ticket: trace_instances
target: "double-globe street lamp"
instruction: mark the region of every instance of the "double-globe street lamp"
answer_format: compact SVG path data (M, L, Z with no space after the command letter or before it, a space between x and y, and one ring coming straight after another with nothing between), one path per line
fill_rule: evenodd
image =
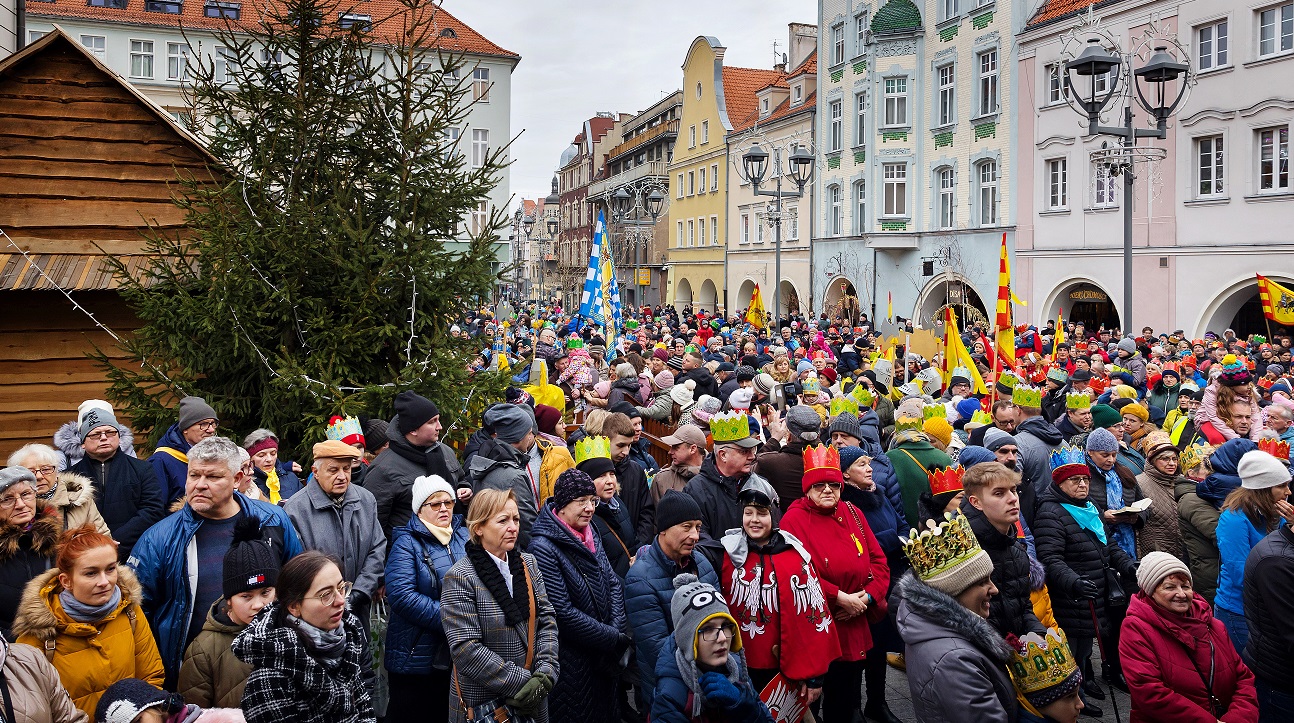
M1120 83L1125 65L1130 68L1133 55L1123 57L1116 45L1111 51L1103 47L1101 37L1092 37L1079 55L1065 63L1066 101L1088 120L1088 134L1118 137L1120 146L1104 157L1121 160L1121 164L1112 166L1111 175L1123 172L1124 214L1123 244L1124 300L1121 326L1126 333L1133 325L1132 239L1133 225L1134 161L1164 158L1166 152L1161 149L1136 147L1137 138L1166 139L1168 119L1175 114L1187 96L1192 73L1189 63L1179 61L1168 52L1167 45L1157 45L1146 64L1134 70L1124 83ZM1125 100L1123 125L1111 127L1100 125L1101 113L1117 95ZM1139 129L1133 127L1133 100L1154 119L1155 128ZM1169 83L1180 80L1174 96L1170 98ZM1105 91L1097 90L1102 78L1107 79ZM1147 85L1151 98L1146 96Z
M540 303L546 303L545 288L545 275L546 257L550 241L555 238L559 230L559 224L556 219L550 216L546 224L548 236L539 238L540 250L540 263L539 267L540 277ZM523 220L522 225L524 233L527 239L527 245L529 246L536 220L533 216L526 216Z
M649 241L654 236L656 223L661 213L666 197L659 186L653 184L634 189L627 185L620 187L610 195L613 222L621 228L622 239L628 247L635 273L635 303L642 307L644 294L641 282L641 264L639 260L638 248L643 249L643 260L646 260ZM643 221L650 219L647 232L643 233ZM635 231L631 239L625 226L633 227Z
M774 210L767 218L773 225L775 236L775 282L773 292L774 306L773 317L775 325L780 321L781 284L782 206L783 199L792 198L797 199L803 196L804 188L812 178L814 167L814 155L798 143L792 146L786 170L796 185L796 191L782 191L783 170L780 157L782 149L773 145L772 167L776 184L773 191L760 190L761 185L770 169L770 155L756 143L741 157L745 174L753 186L754 195L774 198Z

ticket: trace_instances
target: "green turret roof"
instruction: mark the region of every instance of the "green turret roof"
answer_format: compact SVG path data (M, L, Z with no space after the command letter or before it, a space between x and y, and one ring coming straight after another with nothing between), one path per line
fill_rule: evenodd
M877 34L884 34L916 30L922 28L922 22L920 10L911 0L890 0L874 14L871 24L871 30Z

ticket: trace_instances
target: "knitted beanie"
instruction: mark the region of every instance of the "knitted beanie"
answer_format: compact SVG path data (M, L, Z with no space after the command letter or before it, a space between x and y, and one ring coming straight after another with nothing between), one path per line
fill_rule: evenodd
M944 417L933 417L925 421L923 425L923 429L931 438L936 440L946 447L950 444L953 432L953 428Z
M701 521L702 513L699 505L691 495L677 490L670 490L657 502L656 511L656 530L658 534L676 525L691 521Z
M1119 444L1113 434L1106 429L1102 428L1098 428L1088 435L1085 445L1085 451L1089 453L1094 452L1117 452L1119 448Z
M438 475L418 476L414 481L411 491L412 510L415 517L423 505L431 496L438 492L443 492L449 495L452 501L456 496L454 488L443 478Z
M614 462L610 459L606 457L591 457L578 464L575 468L587 475L591 480L595 480L609 472L615 472Z
M397 431L403 435L414 431L441 413L432 401L412 391L405 390L396 396L394 403L397 419Z
M977 399L971 398L967 398L956 404L955 409L961 419L968 420L978 411L982 410L981 402Z
M112 411L96 407L88 410L83 416L79 428L80 441L84 443L89 434L97 427L110 426L120 433L121 429Z
M753 386L756 391L765 396L770 395L777 383L775 379L768 373L759 373L753 377Z
M567 469L559 475L554 484L554 491L551 497L555 510L560 510L572 502L582 497L596 494L592 477L579 469Z
M740 388L733 391L729 397L729 405L732 410L748 410L753 400L753 391L749 388Z
M675 640L678 649L687 661L694 661L696 656L696 638L699 629L709 621L718 618L726 620L736 629L737 624L730 613L725 600L717 589L691 574L680 574L673 579L674 592L670 604ZM732 638L731 649L738 652L741 648L741 636L737 635Z
M218 419L216 412L203 398L194 396L187 396L182 398L179 404L178 426L180 430L184 430L207 419Z
M368 453L373 454L377 453L382 446L386 445L389 441L387 434L389 425L386 421L379 419L369 419L364 425L364 430L365 448Z
M965 469L969 470L973 465L985 462L992 462L996 461L996 455L984 447L976 445L970 445L963 448L959 453L956 462Z
M1018 447L1018 443L1014 436L996 427L991 427L985 432L983 440L983 446L990 451L994 452L1006 445L1013 445Z
M839 450L840 466L842 473L850 468L861 458L868 456L865 450L857 446L847 446Z
M1258 490L1267 489L1291 482L1290 468L1283 462L1274 456L1264 451L1255 449L1245 453L1241 458L1237 466L1237 473L1241 480L1241 486L1246 489Z
M1104 429L1116 425L1122 421L1122 417L1116 409L1106 404L1096 404L1091 407L1091 411L1093 420L1093 427Z
M675 382L674 374L667 369L655 375L653 381L657 390L664 390L672 388Z
M483 419L484 425L493 431L499 441L510 444L520 442L534 427L534 421L526 409L517 405L503 404L498 404L486 410Z
M1149 411L1141 405L1134 402L1126 405L1119 410L1122 415L1132 415L1137 417L1144 423L1149 421Z
M184 700L177 694L171 694L157 688L145 681L135 678L125 678L114 683L105 691L96 705L94 719L97 723L133 723L143 711L157 708L165 720L173 713L184 709Z
M757 371L752 367L744 364L736 368L736 378L738 382L751 381L757 376Z
M262 537L259 518L244 514L235 524L231 543L223 562L223 594L226 599L243 592L276 585L281 562L279 556Z
M862 441L863 437L858 417L851 413L847 412L842 412L831 419L827 431L828 438L838 432Z
M1187 565L1176 557L1168 553L1160 551L1154 551L1147 553L1140 561L1136 572L1138 587L1148 595L1153 594L1154 590L1169 576L1173 574L1182 574L1193 582L1193 578Z

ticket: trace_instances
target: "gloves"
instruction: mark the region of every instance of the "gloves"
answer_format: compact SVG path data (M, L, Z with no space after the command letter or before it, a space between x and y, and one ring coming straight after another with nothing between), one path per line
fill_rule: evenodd
M551 677L544 673L540 672L541 673L534 673L531 677L536 677L540 679L542 693L541 698L547 696L552 690L555 684L555 683Z
M529 714L535 713L547 694L544 688L544 681L548 678L542 674L534 674L523 686L516 695L505 700L506 704L524 713ZM551 691L551 681L548 687Z
M713 672L702 674L700 681L701 688L705 700L715 706L726 710L730 710L737 707L742 699L741 691L723 675Z
M1089 580L1084 579L1079 582L1077 589L1077 598L1082 599L1093 600L1097 598L1099 594L1099 589L1095 583Z

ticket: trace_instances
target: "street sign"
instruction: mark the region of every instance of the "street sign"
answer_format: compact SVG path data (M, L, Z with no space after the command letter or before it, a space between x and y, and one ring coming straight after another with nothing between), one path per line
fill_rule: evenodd
M637 285L642 286L647 286L651 284L651 269L640 269L637 270Z

